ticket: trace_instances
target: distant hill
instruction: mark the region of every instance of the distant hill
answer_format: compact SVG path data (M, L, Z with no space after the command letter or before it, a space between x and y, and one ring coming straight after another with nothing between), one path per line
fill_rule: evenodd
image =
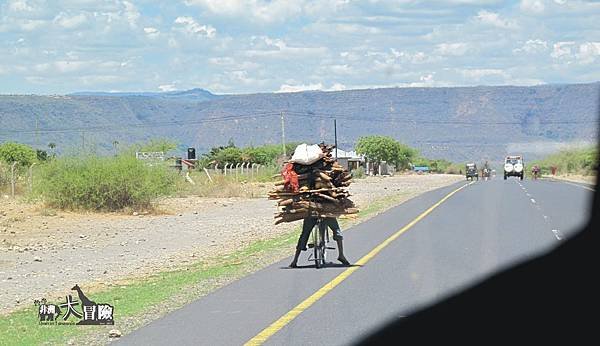
M133 97L137 96L142 97L161 98L174 99L178 98L183 99L187 99L191 101L207 101L220 97L204 89L198 88L182 91L160 92L89 92L78 92L67 95L68 96L103 96L126 97Z
M432 158L444 158L460 162L487 159L497 162L507 153L519 152L532 160L569 142L596 142L599 116L600 83L587 84L535 86L531 87L495 86L436 88L391 88L326 92L272 93L241 95L215 95L203 89L164 93L79 93L63 96L0 96L0 141L14 140L45 148L49 142L57 143L57 150L66 151L71 148L94 146L100 152L111 152L113 140L121 145L157 137L177 139L182 149L193 145L201 153L213 146L226 144L231 137L238 146L281 142L281 113L284 113L286 141L333 142L333 116L337 119L339 148L350 150L360 136L375 134L388 135L417 148L425 155Z

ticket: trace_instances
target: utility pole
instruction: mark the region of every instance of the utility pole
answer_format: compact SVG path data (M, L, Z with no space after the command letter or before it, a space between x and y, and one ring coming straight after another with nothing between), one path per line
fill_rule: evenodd
M39 118L36 114L35 125L35 144L38 148L40 147L39 138Z
M285 129L284 118L284 114L285 113L281 112L281 125L282 143L283 155L286 156L287 156L286 150L285 139Z
M335 156L336 160L338 158L337 151L337 130L336 119L334 119L334 135L335 151Z

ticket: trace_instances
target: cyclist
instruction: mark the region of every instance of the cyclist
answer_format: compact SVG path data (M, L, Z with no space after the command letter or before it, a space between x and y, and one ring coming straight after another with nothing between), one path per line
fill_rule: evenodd
M533 177L534 180L538 178L539 177L540 169L538 165L534 165L532 169L532 173Z
M289 266L292 268L296 268L298 259L301 252L307 250L307 243L311 232L318 220L316 217L308 217L303 220L303 228L297 244L296 251L293 260ZM322 218L323 226L331 228L333 232L333 239L336 240L338 249L338 261L345 265L350 265L349 261L345 257L343 251L343 237L341 233L341 230L336 218L332 217Z

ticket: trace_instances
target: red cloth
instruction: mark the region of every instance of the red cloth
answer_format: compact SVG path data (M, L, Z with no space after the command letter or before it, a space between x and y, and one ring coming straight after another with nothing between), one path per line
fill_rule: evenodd
M282 174L281 172L283 179L284 177L284 185L285 189L289 191L296 192L299 190L299 184L298 177L297 173L293 170L293 165L292 163L288 163L283 167Z

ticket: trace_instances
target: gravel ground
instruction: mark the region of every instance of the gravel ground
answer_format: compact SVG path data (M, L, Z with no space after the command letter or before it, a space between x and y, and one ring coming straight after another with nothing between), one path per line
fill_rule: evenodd
M166 199L160 202L157 214L106 214L96 213L82 214L50 210L43 207L9 199L5 196L0 199L0 280L2 287L0 294L0 314L6 314L43 297L52 300L64 299L64 295L75 283L87 287L110 286L119 281L177 267L206 258L230 253L258 239L267 239L292 230L300 225L301 221L273 226L273 217L276 210L274 202L264 199L187 197ZM350 186L351 198L361 208L378 199L401 193L408 198L429 190L448 185L462 179L460 175L400 175L392 177L373 177L357 180ZM270 186L264 184L265 194Z
M559 180L563 180L570 181L578 183L583 183L595 185L596 183L596 177L594 176L572 175L560 175L556 176L546 175L548 176L543 176L549 178L554 178Z

